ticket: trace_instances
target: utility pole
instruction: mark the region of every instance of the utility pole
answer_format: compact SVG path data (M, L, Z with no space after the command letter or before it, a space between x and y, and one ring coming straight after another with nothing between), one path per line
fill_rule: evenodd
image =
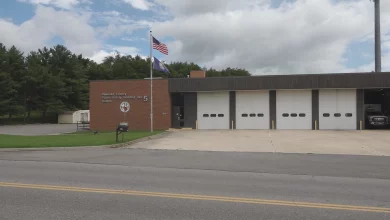
M375 9L375 72L381 72L381 40L380 21L380 0L372 0L374 1Z

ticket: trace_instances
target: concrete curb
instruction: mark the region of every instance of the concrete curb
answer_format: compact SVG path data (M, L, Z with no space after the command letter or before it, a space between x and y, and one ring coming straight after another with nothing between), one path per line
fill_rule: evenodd
M67 147L50 147L32 148L2 148L1 147L0 152L9 152L28 151L68 151L73 150L92 149L100 149L109 147L111 145L101 145L97 146L79 146L71 147L73 146Z
M117 148L124 147L137 143L149 140L157 139L162 137L166 135L171 132L167 131L166 131L159 134L157 134L142 138L127 142L123 143L115 144L109 146L109 148Z

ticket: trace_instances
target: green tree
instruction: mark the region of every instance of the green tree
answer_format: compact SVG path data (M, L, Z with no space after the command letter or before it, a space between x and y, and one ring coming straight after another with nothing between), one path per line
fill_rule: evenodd
M221 76L249 76L251 75L247 70L238 68L232 68L228 67L228 68L222 70L221 72Z
M167 67L170 71L169 77L174 78L180 78L187 77L187 75L189 75L192 70L202 70L202 68L198 65L193 63L183 62L174 62L167 65Z
M58 56L53 58L51 51L47 48L43 48L42 50L38 50L38 52L32 52L27 58L27 62L29 73L30 79L29 83L30 93L30 102L34 109L39 110L44 117L48 112L60 112L65 111L67 106L65 105L64 100L66 100L68 96L68 92L66 87L65 76L65 71L60 67L53 65L54 64L61 62L61 57Z
M216 70L212 68L211 68L207 70L206 69L206 73L207 77L220 77L237 76L248 76L252 75L247 71L248 70L237 68L232 69L234 68L227 67L229 68L223 69L220 71Z
M31 111L38 110L44 115L49 112L53 112L57 113L68 110L88 109L89 99L89 80L135 79L139 79L148 78L150 74L150 59L139 56L124 56L117 53L111 56L106 57L103 62L99 64L80 55L75 54L62 45L57 45L51 48L45 47L32 52L25 58L22 52L14 46L8 49L0 42L0 114L8 114L10 118L15 114L25 111L25 119L29 119ZM238 68L228 68L221 70L203 68L194 63L184 62L173 62L166 65L170 73L168 74L153 69L153 76L166 78L187 77L192 70L200 70L205 69L207 77L244 76L249 76L250 74L247 70Z
M12 109L9 107L13 106L14 98L17 94L14 83L9 73L4 72L0 72L0 116L3 115L9 114Z
M7 60L7 49L1 42L0 44L0 72L3 71L5 71L5 68Z
M14 46L12 46L3 57L2 66L2 71L6 74L2 77L8 78L6 77L9 76L11 81L10 80L10 85L12 86L11 90L16 92L10 93L11 97L9 97L8 104L8 110L9 120L14 115L24 112L24 98L25 96L23 87L25 83L25 75L26 71L25 64L25 60L22 52Z

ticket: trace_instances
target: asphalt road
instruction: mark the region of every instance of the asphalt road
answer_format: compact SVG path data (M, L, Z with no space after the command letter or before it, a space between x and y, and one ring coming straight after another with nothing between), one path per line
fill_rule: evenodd
M171 219L287 219L291 220L314 219L386 219L390 219L390 157L327 155L278 154L266 153L239 153L147 150L92 148L78 149L74 148L65 150L46 150L0 151L0 219Z

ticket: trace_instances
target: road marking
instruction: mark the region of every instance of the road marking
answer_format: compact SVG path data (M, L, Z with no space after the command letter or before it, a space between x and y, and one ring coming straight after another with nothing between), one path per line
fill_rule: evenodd
M247 198L228 197L184 194L153 192L142 191L122 190L92 188L73 187L67 186L44 185L30 184L14 183L0 182L0 187L24 188L29 189L38 189L47 190L66 191L77 192L98 193L109 194L130 195L137 196L158 197L165 198L186 199L197 200L216 201L225 202L244 203L251 204L272 205L285 206L298 207L311 208L326 209L343 210L354 211L371 212L386 213L390 213L390 208L380 207L359 206L332 204L321 203L299 202L276 200L255 199Z

